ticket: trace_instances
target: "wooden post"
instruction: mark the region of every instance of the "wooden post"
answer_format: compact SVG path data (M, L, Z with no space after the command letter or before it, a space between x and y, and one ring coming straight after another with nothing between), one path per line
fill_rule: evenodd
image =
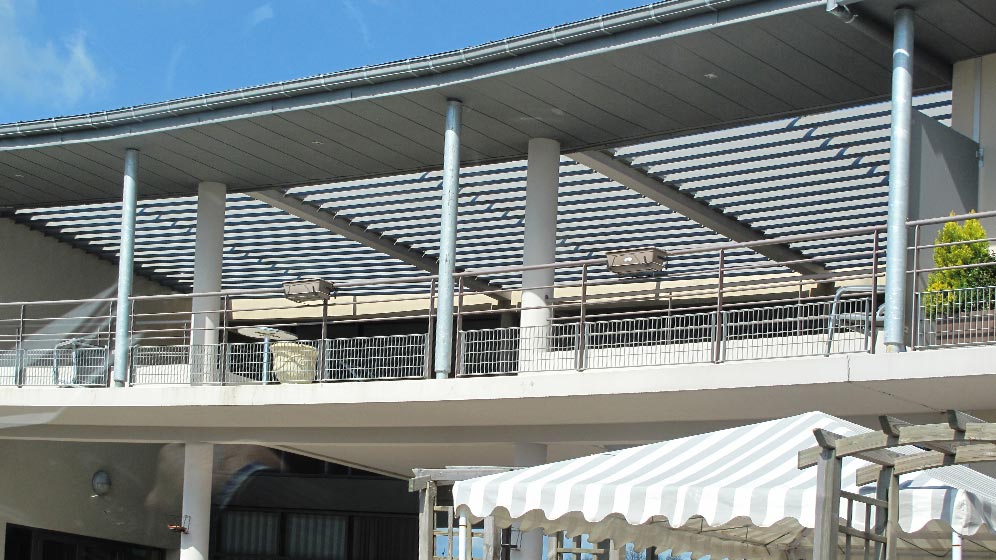
M483 546L483 560L500 560L501 556L501 531L497 527L495 523L494 518L490 516L484 519Z
M419 491L419 551L418 560L433 560L435 545L435 538L434 534L435 526L435 512L436 496L437 492L436 483L432 481L428 481L425 488Z
M836 449L825 445L831 443L820 441L822 448L817 465L817 502L814 537L813 560L836 560L839 526L839 505L840 499L841 461L836 454Z
M885 560L896 560L898 556L897 543L900 530L899 519L899 497L899 477L894 475L889 476L888 495L888 505L886 535Z
M891 481L894 477L893 475L894 469L891 467L882 467L878 479L876 487L876 498L884 501L888 501L889 497ZM889 507L875 507L875 515L874 534L882 537L886 537L888 519L892 517L892 513ZM875 551L874 558L877 560L885 560L886 550L882 543L876 542L874 546Z
M546 538L546 545L547 549L546 558L548 560L560 560L561 556L558 551L562 546L563 532L556 532L552 535L548 535Z

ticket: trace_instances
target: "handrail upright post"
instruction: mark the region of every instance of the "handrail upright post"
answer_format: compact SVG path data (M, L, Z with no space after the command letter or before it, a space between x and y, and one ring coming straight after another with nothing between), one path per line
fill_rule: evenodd
M723 301L725 258L725 249L720 249L718 257L717 297L713 354L713 361L717 363L721 362L721 346L724 340Z
M455 338L453 348L455 348L454 356L452 356L453 362L453 377L459 377L462 373L464 348L463 341L463 325L464 287L464 275L458 278L458 289L457 308L456 327L454 337Z
M230 306L229 296L226 294L222 296L222 326L220 376L220 382L223 386L228 375L229 347L229 333L228 322Z
M427 380L433 377L433 365L434 343L435 302L436 292L436 280L434 277L430 282L429 306L428 315L428 324L424 350L425 357L424 360L424 376Z
M872 251L871 282L871 291L870 312L871 318L870 325L870 339L868 352L874 354L877 341L877 314L878 300L877 296L878 282L878 272L879 234L877 229L873 235Z
M576 357L576 367L577 371L582 371L585 367L585 359L587 342L586 323L587 276L588 272L588 264L583 264L581 272L581 285L580 304L578 334L577 352Z
M327 369L327 337L328 307L328 297L322 299L322 312L321 335L319 349L318 380L321 381L325 380Z
M133 376L134 372L133 363L133 354L132 350L135 345L134 337L135 325L136 307L135 302L129 300L129 313L128 336L127 338L129 345L125 353L125 364L126 370L125 372L126 386L131 386L133 382Z
M19 310L19 319L15 349L14 376L15 386L22 387L24 383L24 339L24 327L26 312L26 306L22 304Z
M912 302L910 313L911 319L910 327L911 331L910 342L910 350L917 350L917 338L919 334L919 317L920 315L916 296L918 289L917 282L917 278L919 266L919 258L921 239L921 226L918 224L914 226L914 240L912 260L912 272L910 284L913 297L911 298Z

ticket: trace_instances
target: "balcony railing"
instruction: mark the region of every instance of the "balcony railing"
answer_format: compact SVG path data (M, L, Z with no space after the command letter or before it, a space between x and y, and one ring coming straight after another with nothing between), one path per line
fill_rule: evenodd
M544 265L555 272L556 283L529 288L551 293L543 307L522 307L520 289L468 292L464 279L472 274L507 278L522 271L522 266L467 272L457 277L453 377L465 377L727 362L879 351L884 269L884 228L868 227L760 241L669 249L671 264L667 271L649 276L623 277L609 273L601 259ZM370 283L342 283L322 319L322 304L291 304L276 290L133 297L130 321L131 342L126 379L129 385L320 383L432 377L437 278L425 276ZM111 299L0 304L0 386L107 386L111 377L115 310ZM945 268L916 268L936 245L915 244L910 286L909 346L913 349L996 343L996 286L933 293L921 289L926 273ZM852 250L786 263L765 262L749 251L754 246L777 243L810 246L817 255L821 246L849 246ZM276 328L296 340L246 338L245 326ZM540 310L549 318L539 326L516 326L522 313ZM819 264L826 272L801 275L785 267L802 263ZM949 218L911 222L917 240L932 227Z

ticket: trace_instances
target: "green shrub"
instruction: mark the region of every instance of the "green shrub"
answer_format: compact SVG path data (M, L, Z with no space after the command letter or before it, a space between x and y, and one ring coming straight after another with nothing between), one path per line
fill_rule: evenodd
M993 299L988 291L966 290L986 286L996 286L996 265L933 271L929 274L927 289L929 293L924 295L924 305L931 317L942 313L947 310L993 309ZM964 241L981 240L977 242L943 246L934 248L934 267L938 268L987 263L996 264L996 256L990 250L986 231L977 219L968 219L961 226L956 222L947 222L939 232L934 243L939 244L955 243Z

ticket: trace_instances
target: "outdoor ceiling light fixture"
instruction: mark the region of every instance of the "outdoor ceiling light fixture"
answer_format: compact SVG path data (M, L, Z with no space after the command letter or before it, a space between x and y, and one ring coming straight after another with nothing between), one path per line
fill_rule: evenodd
M318 278L311 278L292 281L284 283L284 295L286 299L298 303L303 303L323 301L328 301L335 289L334 283Z
M652 247L607 253L607 267L610 271L620 274L655 273L665 270L667 261L667 253L663 250Z
M96 497L103 496L109 493L111 489L111 479L109 473L103 470L98 470L93 475L91 479L91 488L93 492L92 497Z

